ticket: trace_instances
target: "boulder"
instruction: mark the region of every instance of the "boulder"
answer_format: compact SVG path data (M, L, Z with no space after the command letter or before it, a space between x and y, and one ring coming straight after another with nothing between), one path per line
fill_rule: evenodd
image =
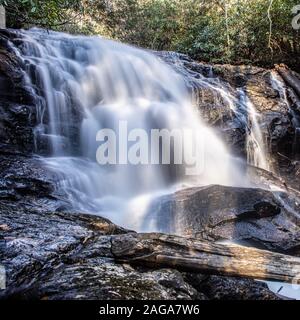
M223 240L241 242L261 248L287 253L300 254L299 248L300 224L299 216L300 204L295 197L284 192L273 192L257 188L238 188L215 185L185 189L172 194L164 196L154 201L149 210L149 214L145 219L146 224L149 218L160 222L156 225L160 231L187 236L191 236L212 241L219 241Z
M209 299L218 300L256 300L258 295L263 300L280 300L280 298L273 293L269 291L264 283L254 282L248 279L243 279L231 277L214 276L210 276L202 278L197 275L192 275L192 279L195 286L201 288L201 292L203 292Z

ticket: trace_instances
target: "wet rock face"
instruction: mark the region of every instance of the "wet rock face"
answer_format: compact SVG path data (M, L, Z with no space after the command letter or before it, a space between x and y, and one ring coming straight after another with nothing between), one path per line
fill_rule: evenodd
M34 149L34 140L33 131L36 124L36 100L32 92L31 88L27 87L24 76L23 67L22 63L13 52L9 43L16 34L3 30L0 32L0 141L1 149L11 149L13 148L23 152L31 153Z
M200 289L204 293L207 298L214 300L256 300L259 295L261 300L279 300L278 296L268 290L268 289L264 283L254 282L248 279L241 279L233 277L211 276L198 275L192 274L185 275L188 280L193 282L195 287Z
M219 186L211 186L182 190L172 195L166 196L156 200L149 212L150 216L160 222L161 231L188 236L194 236L199 238L213 241L220 240L241 241L262 248L289 253L299 254L299 238L300 232L298 211L299 213L299 204L296 199L282 192L272 193L266 190L250 188L238 188ZM284 207L284 203L290 203L289 208Z
M198 64L192 61L185 61L184 66L189 71L188 75L196 78L198 74L217 79L222 86L227 91L234 97L238 98L238 94L239 90L243 90L255 108L259 113L259 123L263 133L268 150L277 161L278 152L291 157L293 153L293 145L295 137L295 127L293 123L293 115L282 95L274 85L273 74L279 75L273 70L268 70L256 67L248 66L217 65L211 66L204 64ZM234 153L245 158L246 152L246 133L247 129L245 123L241 122L237 113L233 112L228 104L217 91L212 90L209 86L205 88L200 87L196 84L194 87L196 99L196 105L206 122L218 129Z
M70 210L71 206L67 199L66 195L57 186L57 182L59 179L56 173L48 170L43 163L42 160L37 157L29 157L14 151L5 150L4 154L0 154L0 165L1 169L0 174L0 203L10 204L15 210L24 209L30 209L34 207L36 211L43 211Z
M45 101L42 84L36 67L28 61L20 59L12 48L13 45L21 51L24 45L20 34L16 31L10 30L1 30L0 33L0 145L2 149L14 149L28 154L37 153L43 155L50 155L52 151L51 144L48 134L49 132L49 116ZM60 123L62 135L67 130L71 135L72 146L67 146L73 150L75 154L79 152L80 134L80 129L83 116L83 112L81 106L76 102L72 100L73 108L66 118L68 122ZM31 84L25 78L30 74Z
M180 272L173 269L161 269L155 270L142 267L134 267L124 264L116 263L111 248L112 242L111 235L125 235L129 232L100 217L79 214L26 211L14 211L12 207L1 204L0 234L0 255L1 263L5 266L7 274L7 289L0 292L0 299L167 299L189 299L198 300L220 298L225 299L229 298L242 299L248 297L255 299L276 299L276 296L269 292L266 286L251 280L220 278L226 285L221 295L222 282L215 286L216 278ZM124 237L123 242L130 238Z

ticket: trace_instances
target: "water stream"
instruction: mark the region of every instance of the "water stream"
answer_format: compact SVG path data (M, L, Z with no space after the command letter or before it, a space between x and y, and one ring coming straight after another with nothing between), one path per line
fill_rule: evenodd
M212 129L206 126L193 106L192 99L184 79L179 73L150 52L99 37L81 37L35 29L21 33L23 45L16 52L26 65L28 83L34 90L39 99L39 124L36 129L37 139L48 140L51 148L51 157L46 157L42 160L61 177L57 188L62 188L67 194L75 209L105 216L122 225L139 229L148 201L154 194L168 192L192 184L202 185L213 184L234 185L244 183L238 167L225 145ZM133 164L126 162L131 148L137 142L132 136L130 142L130 132L136 129L141 130L147 135L147 139L140 139L140 147L148 150L149 155L151 130L156 129L178 130L182 132L187 129L192 131L191 139L183 139L183 148L187 151L189 143L199 147L201 151L196 158L197 165L201 170L195 174L186 175L187 163L178 164L173 161L164 164L139 161ZM117 139L115 147L118 160L117 165L99 165L96 160L97 151L101 144L95 139L100 129L109 129L116 134ZM176 151L176 141L171 146L171 151Z
M266 142L261 127L260 116L255 107L247 95L246 88L241 87L235 90L227 84L221 81L218 77L214 76L212 68L208 71L208 75L205 76L198 72L193 71L185 67L184 60L180 54L174 53L169 53L170 57L167 59L171 64L179 73L184 75L185 79L189 79L189 85L193 88L195 106L204 98L198 94L199 89L209 90L209 91L214 97L215 104L220 104L224 107L228 107L232 112L236 120L240 122L242 127L246 129L246 142L247 162L252 165L267 170L271 170L269 163L270 161Z
M300 157L300 142L299 144L300 138L300 121L299 117L293 109L290 104L287 95L287 89L284 84L283 80L281 78L277 73L273 72L271 76L271 80L273 88L278 92L281 98L281 99L286 105L292 117L293 126L294 126L296 133L295 131L295 136L293 150L293 154L294 158L299 159Z

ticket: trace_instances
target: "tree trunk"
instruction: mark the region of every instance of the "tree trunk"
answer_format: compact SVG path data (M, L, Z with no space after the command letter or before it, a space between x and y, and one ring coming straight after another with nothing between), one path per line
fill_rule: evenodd
M112 252L116 260L123 263L136 264L154 268L169 267L184 271L229 276L237 276L257 279L272 280L294 283L300 283L300 258L232 244L221 244L205 242L195 239L155 233L147 234L133 234L120 235L112 237Z

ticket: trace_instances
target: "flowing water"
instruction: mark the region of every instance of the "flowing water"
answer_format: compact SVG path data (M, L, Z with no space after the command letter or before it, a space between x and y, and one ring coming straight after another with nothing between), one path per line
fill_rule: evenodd
M247 153L247 159L249 164L253 165L262 169L269 170L270 169L267 157L266 144L260 125L259 120L259 115L253 104L247 96L243 90L239 90L241 103L245 110L248 118L248 122L251 126L251 128L248 127L246 143Z
M263 135L260 129L259 116L243 88L232 93L214 74L211 68L206 77L186 69L177 53L164 53L164 60L171 62L171 66L153 53L99 37L82 37L33 29L21 32L22 46L15 50L26 66L27 80L38 98L38 123L36 130L36 140L48 141L51 149L51 156L42 158L46 165L60 177L57 187L66 193L75 210L99 214L127 227L138 229L145 224L143 218L152 199L158 195L171 192L185 186L214 184L229 185L246 185L238 161L230 154L225 145L212 129L205 125L194 106L199 96L190 93L190 86L194 91L200 88L210 90L216 101L221 99L221 104L228 106L236 118L246 130L247 137L246 144L248 163L264 169L269 169L267 151ZM137 151L139 158L136 164L128 164L128 155L133 144L138 141L140 148L147 149L146 157L151 158L151 129L178 130L183 133L187 128L193 132L189 139L183 138L183 149L193 146L200 146L200 153L196 153L196 167L202 169L195 174L187 176L188 164L155 164L141 160L141 150ZM96 160L97 151L100 145L96 138L100 129L111 129L116 135L116 142L113 146L116 150L117 164L100 165ZM145 139L135 137L128 140L133 129L143 130L146 135ZM171 153L176 151L176 142L170 143ZM37 142L37 154L41 151ZM156 154L162 151L160 146Z
M147 226L146 231L154 231L158 221L144 221L148 208L156 197L190 185L220 184L225 185L246 185L238 162L230 153L223 142L212 129L205 125L195 107L199 94L199 88L210 90L216 102L229 108L238 122L246 129L246 147L248 163L264 169L270 169L266 142L260 127L260 118L253 104L248 97L243 87L233 92L214 75L211 68L207 76L186 69L179 55L172 53L165 53L164 60L171 61L172 67L150 52L98 37L82 37L33 29L33 30L21 32L22 45L17 48L12 46L26 67L27 81L39 101L37 106L38 124L35 131L37 154L41 153L39 140L48 141L52 156L42 157L43 163L60 177L56 187L66 192L75 210L97 214L110 218L115 223L141 231L142 226ZM159 164L143 163L141 156L142 147L149 151L149 138L152 129L182 130L191 129L193 133L189 140L184 140L183 148L190 144L201 145L201 153L196 153L200 171L193 175L185 174L191 164ZM109 129L116 134L117 144L114 145L119 163L114 165L109 164L101 165L96 161L99 142L96 138L100 129ZM142 130L139 143L140 148L136 155L139 160L134 164L126 164L131 147L138 141L136 136L129 138L132 129ZM273 77L273 87L282 94L282 99L287 101L285 93L279 80ZM170 144L172 151L177 150L175 142ZM146 133L146 138L141 140L142 133Z
M278 92L281 98L281 99L286 105L290 112L292 116L292 119L293 125L295 129L295 136L293 148L293 156L295 159L299 159L300 157L300 121L299 117L296 113L291 106L287 97L287 88L286 88L282 79L276 72L273 72L271 76L272 87Z
M215 104L220 104L224 107L228 107L232 112L236 121L240 122L242 127L246 129L246 142L247 162L252 165L266 170L270 170L268 150L267 149L267 144L264 138L264 135L261 129L260 116L254 105L248 97L245 88L240 88L233 91L231 87L228 87L228 84L222 83L219 78L214 76L212 68L209 69L207 76L202 75L198 72L195 72L185 67L184 62L180 54L172 53L171 58L168 59L178 72L184 75L185 79L190 79L190 84L194 90L194 99L196 105L204 98L198 94L199 89L207 89L213 95Z
M150 200L157 195L191 184L203 185L212 184L230 185L244 183L238 168L223 142L216 135L213 130L204 124L192 103L192 99L184 79L181 75L153 54L143 50L99 37L82 37L33 29L22 33L22 46L15 50L26 66L28 83L34 90L40 101L38 108L39 124L36 129L36 137L50 142L51 157L44 157L43 161L61 177L57 187L66 192L75 209L80 211L101 214L124 226L139 229ZM202 170L193 175L186 175L189 164L182 165L141 163L126 164L127 154L135 140L128 141L127 133L134 129L141 129L150 137L152 129L185 130L192 130L192 136L184 141L183 146L186 150L188 144L201 146L201 153L197 155L197 164ZM95 140L100 129L111 129L117 136L116 152L119 162L115 165L98 165L96 158L99 142ZM140 146L149 149L149 141L142 139ZM176 150L175 142L170 148ZM120 123L127 131L120 128Z

